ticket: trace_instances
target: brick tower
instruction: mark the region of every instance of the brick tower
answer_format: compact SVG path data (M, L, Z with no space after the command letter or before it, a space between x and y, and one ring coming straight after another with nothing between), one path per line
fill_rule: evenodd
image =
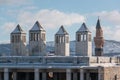
M66 30L65 30L63 26L61 26L59 30L55 35L55 55L64 56L69 56L69 35Z
M45 56L46 54L46 32L37 20L33 27L29 30L29 44L30 46L29 51L29 55L32 56Z
M95 49L95 56L102 56L103 54L103 50L104 40L103 35L103 31L100 24L100 20L98 19L96 26L96 36L94 37Z
M76 32L76 55L79 56L91 56L92 54L92 46L91 33L87 27L86 27L85 23L83 23L79 30Z
M13 31L10 36L11 40L11 45L12 51L11 56L25 56L29 54L27 54L26 45L26 34L22 29L19 24L17 26Z

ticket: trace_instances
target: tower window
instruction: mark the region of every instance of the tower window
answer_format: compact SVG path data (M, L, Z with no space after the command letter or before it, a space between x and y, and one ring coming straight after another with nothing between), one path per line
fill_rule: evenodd
M83 41L84 40L84 36L82 34L81 36L81 41Z
M55 42L58 43L58 36L56 36Z
M84 41L88 40L87 39L87 37L85 33L83 36L84 37Z
M14 36L13 34L11 41L13 44L14 42Z
M80 39L80 34L77 34L77 40L79 43Z

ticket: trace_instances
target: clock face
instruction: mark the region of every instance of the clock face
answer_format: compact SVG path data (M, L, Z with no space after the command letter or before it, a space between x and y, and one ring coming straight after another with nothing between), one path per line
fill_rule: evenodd
M53 76L53 72L49 72L48 74L51 79Z

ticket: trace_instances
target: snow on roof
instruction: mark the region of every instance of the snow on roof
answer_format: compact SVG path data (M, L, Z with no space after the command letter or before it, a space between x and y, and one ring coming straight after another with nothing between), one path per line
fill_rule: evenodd
M57 33L55 34L67 34L68 35L67 31L64 29L63 24L59 29Z
M90 32L88 28L87 28L85 23L83 23L79 30L76 32Z
M43 28L37 20L36 22L33 27L32 27L30 31L43 30L45 30Z
M25 33L22 29L19 24L18 24L15 29L14 29L12 33Z

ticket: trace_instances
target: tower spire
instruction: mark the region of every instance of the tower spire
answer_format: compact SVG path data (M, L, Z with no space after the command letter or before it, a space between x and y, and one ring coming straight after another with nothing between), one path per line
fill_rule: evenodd
M95 55L98 56L102 56L103 54L103 50L104 40L103 35L103 31L101 27L99 18L98 18L96 26L96 36L94 37L95 49Z

